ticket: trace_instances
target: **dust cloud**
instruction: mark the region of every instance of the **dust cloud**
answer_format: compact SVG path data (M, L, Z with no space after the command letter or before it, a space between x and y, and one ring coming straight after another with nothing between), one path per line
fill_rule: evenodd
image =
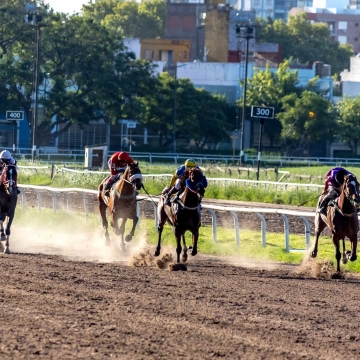
M12 253L21 253L42 254L62 256L71 260L76 261L117 262L121 262L125 265L134 266L145 266L168 270L173 261L171 252L175 250L168 246L163 246L160 257L156 258L152 255L154 246L149 244L147 241L146 231L136 235L136 239L126 244L126 253L120 252L120 242L119 237L115 236L111 230L109 231L111 242L110 246L105 245L104 231L100 229L97 231L84 231L73 236L73 237L68 234L56 232L49 229L34 229L30 227L24 227L17 225L13 225L10 238L10 249Z

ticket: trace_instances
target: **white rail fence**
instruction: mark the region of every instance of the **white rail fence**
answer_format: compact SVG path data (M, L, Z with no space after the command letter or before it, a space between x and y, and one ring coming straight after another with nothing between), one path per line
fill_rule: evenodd
M239 155L234 156L213 154L195 154L181 153L129 152L135 158L143 159L153 163L154 161L171 160L176 164L182 162L190 157L193 158L201 164L207 162L215 162L229 164L239 162ZM281 167L287 164L303 164L307 166L322 165L337 165L350 166L348 165L360 166L360 158L348 158L326 157L304 157L282 156L266 156L264 155L260 157L262 162L277 164ZM37 148L37 157L40 158L47 159L48 161L66 157L70 158L75 162L79 162L80 163L84 161L85 151L81 149L71 150L67 150L48 148ZM14 152L14 156L24 156L31 157L31 148L16 148ZM245 154L244 161L253 164L254 167L258 160L258 155L251 155ZM110 157L113 153L109 151L107 155Z
M217 185L226 187L227 186L239 184L246 186L262 187L264 189L271 187L275 188L275 190L291 190L295 189L297 192L301 189L307 191L322 191L323 185L310 184L292 183L264 181L260 181L244 179L220 178L210 178L206 177L209 183L216 183ZM86 175L99 175L97 174L109 175L109 172L101 171L80 170L70 169L65 167L58 170L64 175L66 173L76 173ZM150 178L154 181L156 178L161 180L165 177L171 178L173 174L143 174L145 181Z
M217 218L215 210L228 212L234 219L234 237L237 245L240 246L241 240L238 217L238 213L244 212L251 213L255 213L261 221L261 242L262 246L266 247L266 220L262 214L268 213L277 214L284 220L284 248L286 252L295 251L304 251L310 247L310 226L307 217L314 217L316 213L312 212L296 211L279 209L261 208L248 208L242 207L220 206L209 204L203 204L202 207L211 214L212 222L212 239L215 244L217 241ZM94 201L94 197L98 194L96 190L92 190L76 188L58 188L30 185L19 185L21 192L20 197L22 209L26 209L27 199L26 190L30 190L35 192L37 199L37 206L39 211L43 210L42 194L44 191L52 196L52 207L55 214L58 209L57 202L57 196L61 194L66 197L66 212L70 214L72 212L71 193L75 192L81 194L83 201L83 211L87 220L89 213L89 204L90 196ZM290 230L288 216L298 216L304 222L305 236L303 249L293 249L290 245ZM142 199L146 201L152 201L154 205L154 211L155 227L157 228L158 221L156 207L157 198L150 198L139 195L137 199ZM140 202L137 202L137 213L140 220Z

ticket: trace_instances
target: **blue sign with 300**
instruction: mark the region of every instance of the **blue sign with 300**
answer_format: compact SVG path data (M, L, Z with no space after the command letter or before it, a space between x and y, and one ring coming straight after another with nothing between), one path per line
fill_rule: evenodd
M251 109L251 116L253 117L264 118L273 119L274 117L274 107L253 106L252 106Z

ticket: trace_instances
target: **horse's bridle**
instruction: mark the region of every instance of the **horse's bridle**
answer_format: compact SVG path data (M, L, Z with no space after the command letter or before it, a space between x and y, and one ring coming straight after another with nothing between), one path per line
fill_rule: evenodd
M346 198L350 203L350 204L356 208L358 206L355 201L351 194L349 194L348 187L349 186L345 186L349 180L351 182L355 181L355 184L352 185L355 187L355 195L359 196L360 195L356 193L357 191L357 187L358 185L356 177L354 177L354 180L350 180L349 175L345 177L345 179L342 191L343 191ZM341 215L345 216L346 217L351 217L355 214L354 213L350 213L350 214L345 213L340 209L336 203L335 204L335 209L341 213Z
M5 165L2 170L1 177L1 181L4 187L5 191L9 196L10 194L10 188L11 188L15 185L16 181L14 179L13 181L12 175L14 166L12 165ZM9 171L10 177L7 181L6 177L7 171Z

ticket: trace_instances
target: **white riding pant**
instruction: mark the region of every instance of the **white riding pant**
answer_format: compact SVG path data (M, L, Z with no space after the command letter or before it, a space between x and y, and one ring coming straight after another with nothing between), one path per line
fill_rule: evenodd
M182 181L179 179L177 179L174 186L176 190L180 190L182 186Z

